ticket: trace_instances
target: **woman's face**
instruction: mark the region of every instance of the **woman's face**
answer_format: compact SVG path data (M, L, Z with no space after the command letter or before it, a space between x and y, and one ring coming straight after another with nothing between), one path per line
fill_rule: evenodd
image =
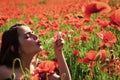
M42 47L41 41L37 38L39 37L33 33L31 29L27 26L20 26L22 27L18 28L19 40L20 45L19 50L20 53L30 54L34 54L40 51L41 50L42 50L41 46Z

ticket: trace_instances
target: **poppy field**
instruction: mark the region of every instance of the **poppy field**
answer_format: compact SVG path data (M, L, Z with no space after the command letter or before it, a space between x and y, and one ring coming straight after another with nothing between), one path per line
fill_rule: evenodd
M12 1L6 0L0 0L0 43L1 45L1 41L2 33L9 28L9 27L18 22L23 22L27 24L39 37L42 42L43 48L43 52L42 50L39 54L40 55L40 59L47 60L51 60L51 61L55 60L55 57L52 46L52 42L54 41L54 35L55 35L59 32L61 32L62 37L65 41L63 51L64 54L71 73L72 80L120 80L120 0L67 0L10 0ZM28 78L30 79L30 74L26 72Z

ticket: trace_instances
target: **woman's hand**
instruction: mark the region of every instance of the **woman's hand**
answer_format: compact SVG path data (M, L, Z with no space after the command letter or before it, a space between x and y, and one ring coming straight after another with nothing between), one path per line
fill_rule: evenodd
M59 32L54 36L54 40L55 40L53 44L53 47L56 54L61 52L63 48L64 42L63 37L62 39L62 34L63 33Z
M61 38L59 39L58 39L54 42L53 47L56 54L61 53L63 48L64 42L65 41Z

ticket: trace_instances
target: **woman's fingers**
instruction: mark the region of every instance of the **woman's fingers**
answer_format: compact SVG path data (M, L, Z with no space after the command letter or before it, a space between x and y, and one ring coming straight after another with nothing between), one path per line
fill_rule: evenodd
M62 51L64 43L64 40L61 38L59 39L54 42L54 49L55 53L60 53Z
M56 47L63 47L64 43L64 41L61 37L61 39L56 40L56 42L54 43Z

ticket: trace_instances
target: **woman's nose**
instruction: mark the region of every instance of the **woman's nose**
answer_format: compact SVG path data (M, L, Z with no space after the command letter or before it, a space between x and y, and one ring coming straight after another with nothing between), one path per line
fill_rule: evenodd
M38 39L38 35L33 34L33 39L36 40Z

